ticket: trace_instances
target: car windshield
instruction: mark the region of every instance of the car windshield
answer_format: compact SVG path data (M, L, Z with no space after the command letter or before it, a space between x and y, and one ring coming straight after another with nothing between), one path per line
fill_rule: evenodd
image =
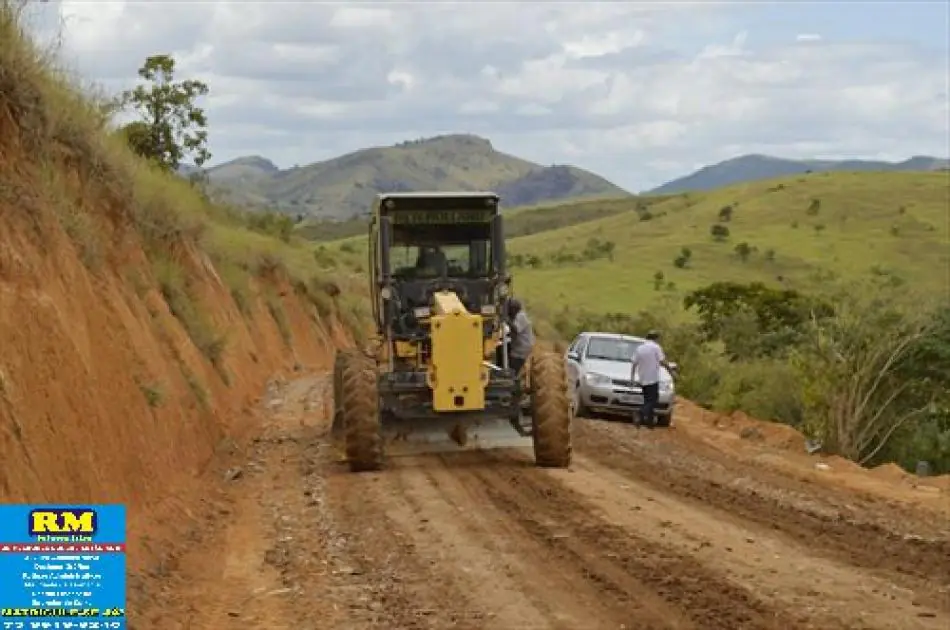
M595 338L590 339L587 351L587 358L630 363L636 349L641 343L630 339L608 338Z

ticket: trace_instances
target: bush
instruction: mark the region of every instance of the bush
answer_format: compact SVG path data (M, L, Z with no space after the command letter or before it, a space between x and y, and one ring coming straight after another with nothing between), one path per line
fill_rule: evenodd
M794 386L797 376L796 372L783 361L760 359L729 364L724 370L713 397L713 406L716 410L728 413L738 410L760 419L779 422L796 427L802 426L803 412L802 402L798 387Z
M273 295L267 297L267 308L278 329L282 339L288 347L292 347L293 341L292 329L282 304L277 296Z
M950 308L930 313L920 307L913 312L903 312L895 307L896 302L888 292L855 288L837 297L838 311L834 317L808 324L807 336L791 355L791 363L799 375L807 420L805 427L809 435L820 438L829 450L863 464L873 461L884 449L893 448L894 438L900 431L912 432L950 406Z
M734 250L735 252L743 262L746 262L750 256L753 252L753 248L746 242L742 242L737 244Z
M715 224L710 227L710 233L714 240L719 241L723 241L727 240L730 234L728 227L720 224Z
M803 295L793 290L780 290L767 287L762 283L743 284L730 282L717 282L688 293L682 301L686 311L694 310L700 319L700 329L706 341L724 342L726 354L735 359L762 356L778 356L803 336L806 322L812 318L819 320L832 316L834 311L830 304L818 298Z
M172 315L179 321L194 344L219 372L223 378L227 379L223 364L223 357L226 344L225 336L217 334L212 325L200 309L190 292L184 271L177 263L168 259L159 259L153 265L154 273L158 282L160 291L164 298Z
M687 267L692 257L692 250L688 247L681 247L681 253L675 258L673 262L676 267L682 269Z

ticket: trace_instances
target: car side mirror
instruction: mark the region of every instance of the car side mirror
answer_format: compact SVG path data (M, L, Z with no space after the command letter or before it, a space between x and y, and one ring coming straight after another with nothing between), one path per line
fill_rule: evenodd
M568 359L576 362L580 362L580 354L574 351L571 351L567 353L567 357Z
M673 362L669 362L669 369L672 374L674 374L678 375L679 371L679 367L678 363Z

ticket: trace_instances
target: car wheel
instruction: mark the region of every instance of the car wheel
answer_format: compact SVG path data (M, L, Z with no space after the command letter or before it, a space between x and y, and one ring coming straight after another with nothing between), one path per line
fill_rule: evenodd
M590 411L582 404L582 398L579 386L575 386L571 404L572 408L573 417L587 417Z

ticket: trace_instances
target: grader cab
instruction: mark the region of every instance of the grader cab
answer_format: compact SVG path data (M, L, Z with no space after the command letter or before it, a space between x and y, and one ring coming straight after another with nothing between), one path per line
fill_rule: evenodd
M454 193L395 193L379 195L374 205L369 232L370 289L378 342L375 352L348 350L338 353L334 368L334 434L343 440L350 469L356 471L380 469L387 455L532 446L538 466L567 467L571 459L571 416L563 357L536 349L519 375L510 368L506 345L501 343L511 283L506 271L503 225L496 193Z

